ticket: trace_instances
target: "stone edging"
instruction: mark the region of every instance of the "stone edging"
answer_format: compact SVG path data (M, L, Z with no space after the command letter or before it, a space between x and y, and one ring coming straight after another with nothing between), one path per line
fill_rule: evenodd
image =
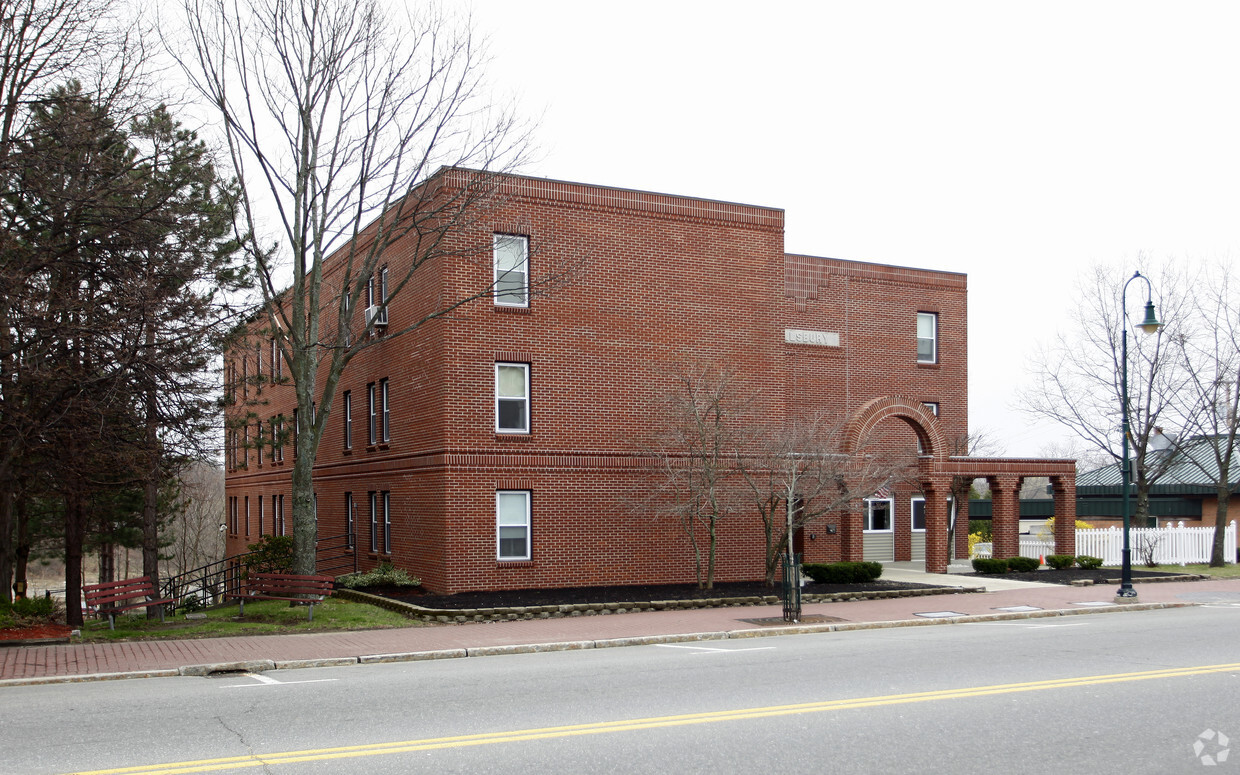
M578 604L468 609L431 609L355 590L339 589L334 594L343 599L366 603L397 612L416 620L439 623L460 623L538 619L621 614L637 612L725 607L739 607L782 604L781 597L773 596L608 603ZM894 590L879 590L802 595L802 603L841 602L977 592L985 591L981 588L943 586Z

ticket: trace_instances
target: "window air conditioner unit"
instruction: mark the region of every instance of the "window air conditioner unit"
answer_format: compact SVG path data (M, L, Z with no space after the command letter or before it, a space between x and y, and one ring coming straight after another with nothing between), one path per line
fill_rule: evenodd
M372 323L376 326L386 326L388 322L387 310L377 305L373 305L366 308L365 313L366 319L368 326Z

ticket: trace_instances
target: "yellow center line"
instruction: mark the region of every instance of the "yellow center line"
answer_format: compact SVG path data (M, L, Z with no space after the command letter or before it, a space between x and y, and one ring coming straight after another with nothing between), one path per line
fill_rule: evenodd
M1047 680L773 706L666 716L467 735L220 758L79 772L72 775L178 775L313 761L320 761L515 742L753 719L799 714L1046 690L1240 671L1240 663L1222 664Z

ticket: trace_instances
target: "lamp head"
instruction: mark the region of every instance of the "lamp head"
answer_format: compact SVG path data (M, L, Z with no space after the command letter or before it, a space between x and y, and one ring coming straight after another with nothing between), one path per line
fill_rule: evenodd
M1154 305L1152 300L1146 302L1145 311L1145 318L1143 322L1137 326L1147 335L1155 333L1160 329L1162 325L1156 318Z

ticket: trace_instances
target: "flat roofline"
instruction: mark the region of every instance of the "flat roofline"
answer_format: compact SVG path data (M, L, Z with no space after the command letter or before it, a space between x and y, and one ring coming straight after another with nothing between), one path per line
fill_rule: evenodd
M859 268L872 270L876 268L950 276L962 278L967 278L967 273L962 272L883 263L852 259L844 259L799 253L786 253L784 256L831 262L840 265L855 266Z

